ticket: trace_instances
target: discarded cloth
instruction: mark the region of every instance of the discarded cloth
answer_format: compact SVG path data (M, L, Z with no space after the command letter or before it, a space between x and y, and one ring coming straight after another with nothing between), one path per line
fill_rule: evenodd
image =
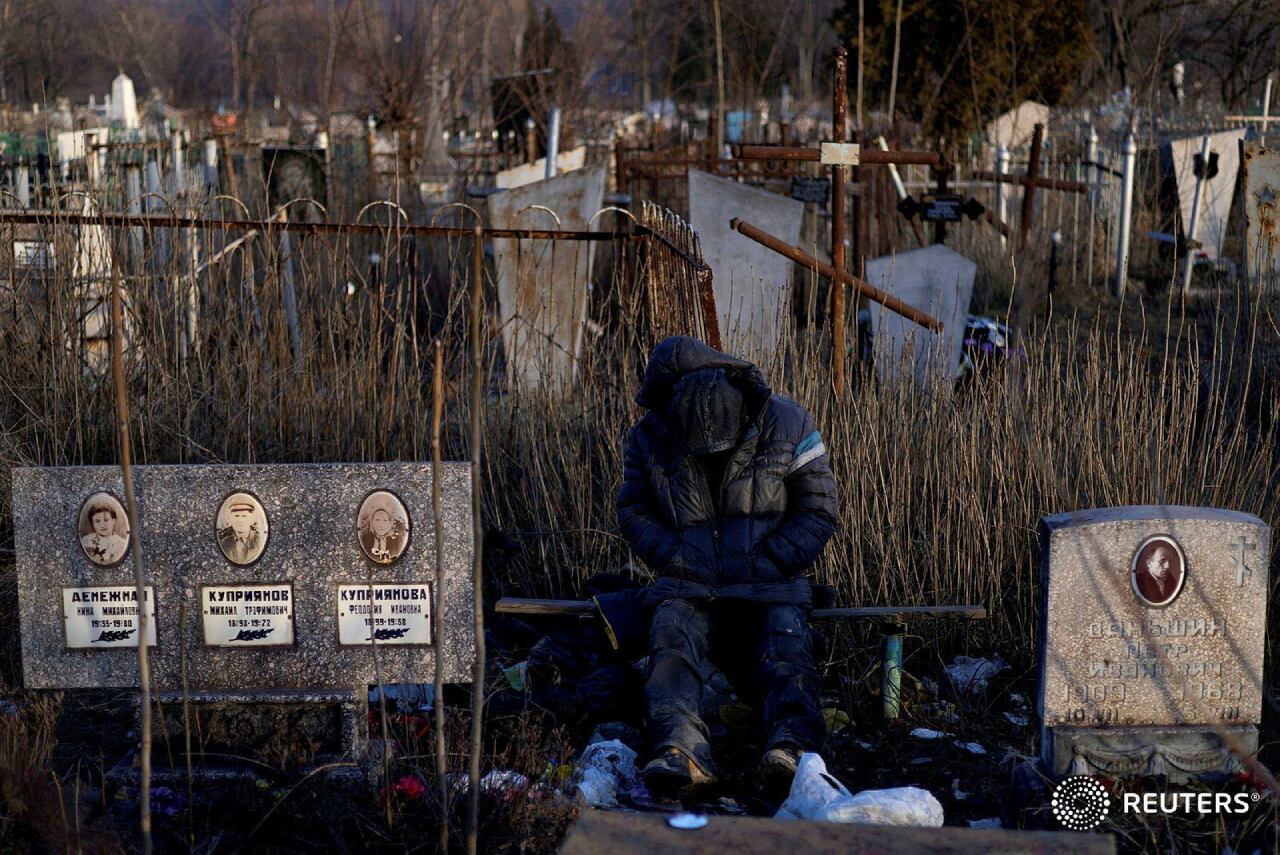
M577 795L586 805L594 807L617 807L619 790L627 794L639 784L635 762L637 753L620 740L614 739L588 745L578 762L575 770L579 778L576 789Z

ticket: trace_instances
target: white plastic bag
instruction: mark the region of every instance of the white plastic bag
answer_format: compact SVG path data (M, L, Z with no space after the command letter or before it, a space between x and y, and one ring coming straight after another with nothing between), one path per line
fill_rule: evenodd
M780 819L802 819L832 822L908 826L940 827L945 819L942 806L927 790L911 787L864 791L854 795L827 771L825 763L819 754L807 751L802 756L788 797L775 816Z

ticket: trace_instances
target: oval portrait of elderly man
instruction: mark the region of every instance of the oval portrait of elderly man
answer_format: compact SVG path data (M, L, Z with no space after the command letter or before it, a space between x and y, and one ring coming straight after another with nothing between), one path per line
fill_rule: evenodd
M368 494L361 503L357 515L357 533L361 550L370 561L382 565L389 565L398 560L407 548L410 540L411 522L406 508L398 496L388 490L377 490Z
M1134 556L1131 568L1131 582L1136 595L1147 605L1155 607L1165 606L1172 602L1181 592L1185 580L1186 568L1185 558L1180 546L1173 538L1161 535L1148 538L1140 545Z
M257 497L247 492L234 492L225 498L219 508L216 519L216 530L218 543L225 557L235 565L250 566L262 557L269 539L269 527L265 509Z
M128 554L131 542L131 524L124 506L116 497L105 491L91 494L82 505L78 515L77 529L81 546L88 560L99 567L112 567L121 563Z

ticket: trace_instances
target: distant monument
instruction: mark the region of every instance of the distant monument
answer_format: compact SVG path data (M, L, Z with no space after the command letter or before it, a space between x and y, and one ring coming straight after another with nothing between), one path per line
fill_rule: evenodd
M122 71L112 80L111 93L109 103L108 121L113 124L117 124L126 129L137 129L140 125L140 120L133 81Z

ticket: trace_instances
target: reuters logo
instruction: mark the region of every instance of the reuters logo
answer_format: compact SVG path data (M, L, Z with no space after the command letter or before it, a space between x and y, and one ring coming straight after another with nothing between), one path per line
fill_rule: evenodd
M1087 831L1095 828L1103 822L1107 815L1110 807L1110 798L1105 788L1096 780L1087 776L1072 776L1061 781L1054 790L1051 801L1052 811L1060 823L1067 828L1078 831Z

